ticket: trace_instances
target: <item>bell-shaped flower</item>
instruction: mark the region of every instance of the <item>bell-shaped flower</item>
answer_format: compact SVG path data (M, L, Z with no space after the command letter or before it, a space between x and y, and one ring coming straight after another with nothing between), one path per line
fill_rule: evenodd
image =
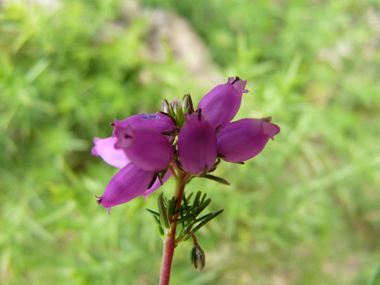
M186 118L187 120L180 132L178 139L178 156L183 169L187 172L194 175L204 175L214 164L217 157L217 148L216 137L214 129L200 113L194 113L190 115L186 114Z
M94 141L95 146L93 147L91 151L93 155L101 156L102 159L107 163L115 167L120 168L124 167L124 166L130 162L123 150L119 149L116 149L114 146L117 140L115 137L111 137L103 139L95 137L93 141Z
M114 134L117 139L115 146L115 148L122 148L128 158L132 162L137 166L145 170L157 172L165 169L168 167L173 156L173 147L169 141L159 132L152 129L138 128L134 129L130 126L124 128L116 127Z
M111 180L108 184L102 196L98 198L98 203L108 210L108 213L110 213L110 208L121 204L126 203L135 198L143 194L147 190L153 179L155 174L154 172L141 169L132 163L129 163L118 172Z
M219 85L214 88L208 93L203 97L198 105L198 110L202 108L202 113L214 129L220 125L224 125L230 122L234 118L238 111L240 107L242 98L242 93L246 93L249 91L244 88L247 82L237 77L236 78L230 77L226 84Z
M143 128L152 129L164 134L168 136L169 141L173 141L173 136L170 134L174 134L176 129L176 123L174 119L170 116L160 112L153 114L140 114L131 116L126 119L121 121L115 120L114 124L111 124L117 128L126 128L128 125L135 129L138 128Z
M252 158L261 152L270 138L273 140L275 135L280 132L280 128L271 122L271 118L265 118L261 119L243 119L238 121L232 122L221 128L217 135L218 153L226 162L242 162Z

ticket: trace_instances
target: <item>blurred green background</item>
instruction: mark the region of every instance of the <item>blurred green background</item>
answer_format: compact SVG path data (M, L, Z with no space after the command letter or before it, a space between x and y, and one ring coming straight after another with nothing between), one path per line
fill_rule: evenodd
M198 179L193 180L187 191L206 190L213 199L211 210L225 209L224 213L198 233L198 241L206 252L207 266L201 274L189 265L191 242L180 244L175 253L171 284L380 284L380 80L380 6L378 1L342 0L329 1L277 0L176 1L172 0L120 1L89 0L53 1L35 6L32 1L8 1L0 4L0 284L157 284L161 261L162 243L153 220L144 208L156 209L159 191L149 196L146 203L142 197L112 209L111 215L98 205L94 196L102 194L108 182L117 171L90 153L93 137L108 137L111 133L109 122L142 112L151 113L159 110L162 98L171 100L189 92L196 103L213 87L236 75L248 81L241 109L236 118L272 116L272 120L281 127L281 133L256 157L244 165L222 163L216 173L233 183L229 187ZM173 192L173 180L161 188L170 196Z

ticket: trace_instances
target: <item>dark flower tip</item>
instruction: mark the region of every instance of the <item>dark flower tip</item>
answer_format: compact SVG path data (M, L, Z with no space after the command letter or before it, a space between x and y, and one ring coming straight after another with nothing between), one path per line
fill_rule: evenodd
M231 84L233 84L237 81L241 79L237 76L235 76L235 78Z
M262 119L264 120L262 121L270 123L272 118L271 117L267 117Z
M95 195L95 197L98 199L97 202L100 206L102 203L102 198Z
M249 91L245 89L247 82L246 80L243 80L237 76L236 77L232 77L228 78L228 82L227 83L232 85L237 92L242 93L246 93Z

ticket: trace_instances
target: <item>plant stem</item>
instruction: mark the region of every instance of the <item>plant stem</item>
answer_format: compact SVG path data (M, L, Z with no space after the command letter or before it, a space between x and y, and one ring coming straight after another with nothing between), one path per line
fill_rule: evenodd
M177 222L172 224L172 229L170 234L166 235L166 238L164 242L164 249L161 270L160 285L168 285L170 280L170 276L173 258L174 250L177 245L175 241ZM175 198L178 198L178 203L176 208L179 209L181 205L184 191L186 183L188 179L187 174L182 172L178 169L178 175L176 178L175 194ZM178 214L175 215L174 219L177 219Z

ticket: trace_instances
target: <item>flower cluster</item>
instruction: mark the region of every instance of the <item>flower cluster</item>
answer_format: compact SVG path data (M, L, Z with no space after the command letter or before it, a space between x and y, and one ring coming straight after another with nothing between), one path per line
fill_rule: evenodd
M195 111L190 95L185 95L180 103L176 98L170 104L164 99L161 112L153 114L138 114L121 121L116 120L110 125L114 127L112 136L104 139L94 138L95 145L92 149L92 154L101 156L105 162L121 169L110 181L101 197L97 197L99 203L110 211L110 208L127 202L139 196L147 197L151 193L157 190L172 174L173 168L177 168L193 176L202 177L215 170L221 159L228 162L240 163L252 158L261 152L268 141L280 132L280 128L271 122L271 118L254 119L249 118L231 122L239 110L242 99L242 94L249 92L245 88L247 82L237 77L231 77L226 84L219 85L214 88L201 99Z

